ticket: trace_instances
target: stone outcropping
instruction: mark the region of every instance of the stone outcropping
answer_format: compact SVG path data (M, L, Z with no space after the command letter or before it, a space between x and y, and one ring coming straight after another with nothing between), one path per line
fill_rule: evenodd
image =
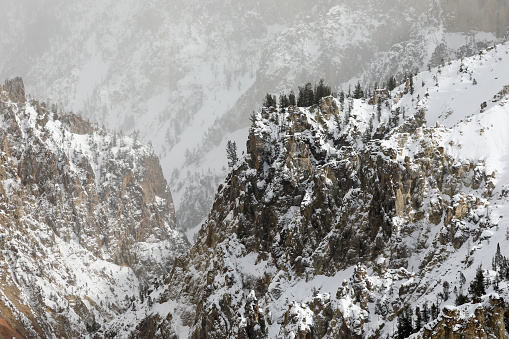
M336 98L323 98L320 105L307 108L290 107L282 111L264 108L251 128L247 144L247 156L235 166L218 192L211 212L189 254L176 261L167 283L167 291L160 301L177 300L186 306L172 312L173 317L179 316L191 330L191 338L250 338L271 337L275 333L283 337L313 338L332 337L380 337L392 331L381 321L376 326L368 322L369 314L376 310L379 318L391 323L429 288L429 283L409 272L409 261L414 253L423 258L418 269L424 272L432 270L443 259L447 248L461 248L468 239L479 239L481 232L489 226L485 205L492 189L490 175L484 172L482 165L471 162L458 163L445 149L436 136L447 135L448 129L440 125L426 127L424 110L419 111L395 128L389 128L389 122L380 122L373 141L363 135L362 128L353 114L339 133L330 127L347 119ZM363 262L373 268L373 276L368 276L365 268L358 266L352 276L329 297L313 298L310 291L305 303L292 304L285 288L299 281L311 282L319 276L330 276ZM252 295L257 295L255 314L246 313L252 306ZM406 156L403 151L411 146L416 150ZM489 314L485 322L495 321Z
M0 307L0 332L21 338L45 338L53 335L64 338L73 338L98 332L105 323L126 310L147 286L168 274L175 256L183 252L189 246L184 234L176 226L172 197L157 158L149 148L138 144L132 137L110 134L72 114L59 115L43 103L25 99L23 81L17 78L6 82L0 89L0 238L1 291L3 303Z

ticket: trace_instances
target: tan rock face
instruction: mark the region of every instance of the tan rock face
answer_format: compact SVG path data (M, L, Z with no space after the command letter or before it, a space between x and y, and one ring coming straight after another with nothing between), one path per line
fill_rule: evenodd
M1 290L19 313L14 312L12 323L5 310L0 311L8 326L0 325L0 330L21 337L32 338L56 335L63 338L80 336L97 329L98 315L107 319L131 306L129 301L117 300L120 281L116 283L114 270L127 266L121 279L132 279L136 276L140 283L146 285L155 277L160 278L169 272L175 256L188 247L188 242L182 232L176 229L175 213L171 194L157 158L149 148L141 146L133 147L132 137L115 137L72 114L60 117L38 101L26 102L22 79L13 79L1 87L0 115L0 240ZM73 257L79 253L84 257L82 265L90 268L89 282L84 282L82 276L77 276L66 256ZM94 279L100 280L112 298L90 291L87 286ZM60 290L48 292L39 287L42 281L47 286L61 286ZM73 324L72 316L82 319L81 325ZM133 280L131 288L136 289L138 282ZM66 304L66 311L59 308ZM95 269L95 261L101 261ZM28 320L22 321L21 314Z
M16 103L23 103L26 101L24 84L22 78L17 77L12 79L6 79L4 85L0 87L0 95L3 91L6 96L1 98L5 99L10 100Z
M442 314L431 328L426 328L417 337L427 339L437 339L482 338L490 338L507 339L504 317L505 305L503 299L490 298L487 303L482 304L478 304L473 315L468 318L460 317L460 309L452 309L448 308L444 309Z
M189 254L177 262L167 283L168 289L162 300L177 299L188 306L193 316L192 335L197 338L241 337L248 326L236 320L239 312L244 315L247 294L252 289L262 304L281 303L285 305L284 315L276 320L263 312L248 317L252 324L278 324L280 337L288 337L292 333L303 338L344 337L365 337L367 332L366 313L376 308L379 315L391 322L403 311L409 298L419 296L427 290L418 284L418 278L406 271L411 253L427 253L424 248L431 243L440 248L460 248L471 233L480 235L484 227L483 222L468 218L486 202L482 197L489 189L489 176L478 166L471 163L457 163L437 140L436 136L447 132L441 125L426 127L423 109L397 128L378 127L379 139L368 141L361 147L355 146L360 133L354 125L338 134L327 128L333 122L346 120L344 114L333 99L324 99L319 105L304 111L292 106L283 114L275 110L264 110L250 131L246 160L233 170L219 189L211 212ZM344 316L336 304L324 298L297 307L289 300L277 299L285 293L276 286L287 280L307 281L318 275L330 276L357 263L370 263L380 277L391 274L391 280L406 281L393 290L392 302L372 299L375 291L364 267L357 267L349 281L344 283L335 293L337 299L348 300L355 304L356 316ZM267 274L252 276L236 260L243 263L248 256L250 265L264 262ZM443 259L439 250L422 258L419 269L425 270ZM300 328L300 311L311 314L313 326ZM375 338L388 329L379 326L371 335ZM478 223L478 227L466 230L465 222ZM403 158L405 146L417 149ZM491 315L478 315L487 323L493 321ZM391 257L379 264L377 260L380 256ZM479 190L473 196L470 187ZM451 335L462 336L453 330ZM187 324L191 313L186 313Z

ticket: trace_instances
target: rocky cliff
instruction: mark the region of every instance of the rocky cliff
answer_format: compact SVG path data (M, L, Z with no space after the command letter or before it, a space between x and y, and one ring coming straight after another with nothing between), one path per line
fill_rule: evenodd
M478 336L504 338L507 308L504 299L509 295L500 265L490 265L498 243L507 256L507 187L506 157L503 150L509 145L506 135L507 111L508 45L502 45L473 58L459 60L417 75L386 95L355 99L347 95L345 101L329 96L313 107L269 107L256 114L247 143L247 155L238 162L218 190L213 207L190 252L176 261L157 304L131 334L141 338L152 328L163 328L176 337L209 338L366 338L380 338L388 336L435 338ZM482 293L474 288L476 267L486 288ZM162 332L152 331L153 337L163 338Z
M0 86L0 257L1 272L0 299L0 334L22 338L74 338L99 332L104 323L126 310L146 287L167 274L175 257L189 246L184 234L176 228L175 214L171 195L157 158L151 149L140 144L136 135L126 136L111 134L71 113L65 114L25 96L23 81L18 77Z

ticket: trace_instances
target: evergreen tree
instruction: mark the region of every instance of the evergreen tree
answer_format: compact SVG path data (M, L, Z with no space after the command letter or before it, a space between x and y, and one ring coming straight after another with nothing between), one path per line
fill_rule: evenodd
M412 96L414 92L414 87L413 74L410 74L409 79L409 91Z
M299 96L297 100L297 105L300 107L305 107L312 106L314 103L314 94L313 89L311 83L307 83L304 87L299 87Z
M364 94L364 93L361 87L360 83L359 81L355 87L353 95L354 99L359 99L363 98Z
M377 119L379 123L381 120L381 97L378 98L377 107Z
M397 84L396 80L394 76L391 76L389 79L388 83L387 84L387 89L390 91L394 90L394 89L397 85Z
M435 304L434 302L431 307L431 310L430 311L432 320L435 320L438 316L439 312L438 308Z
M497 244L497 248L496 253L493 259L493 270L497 271L497 267L498 269L501 265L503 260L503 256L501 255L500 246L498 242Z
M249 118L251 122L251 126L253 127L255 125L256 121L256 115L254 111L253 111Z
M325 83L323 79L320 79L319 84L315 87L315 91L314 96L315 96L314 103L317 104L318 104L321 98L325 97L330 96L332 92L330 87L327 85Z
M134 130L132 134L133 142L133 147L134 149L138 149L141 145L139 143L139 139L140 131L138 130Z
M291 91L288 97L289 102L289 106L295 106L296 104L296 99L295 95L293 91Z
M237 148L236 143L237 142L228 140L226 148L228 163L228 165L230 168L234 166L238 160L237 153Z
M444 281L443 286L443 291L444 301L447 301L449 299L450 289L450 285L448 281Z
M263 103L263 106L268 108L269 107L276 107L277 103L276 101L276 97L269 94L266 94L266 96Z
M279 98L279 104L281 108L287 108L290 104L289 100L286 94L281 94Z
M479 302L481 297L486 294L485 285L484 275L482 269L482 265L481 265L476 269L476 274L474 280L470 283L469 292L472 296L474 302Z
M409 337L413 332L412 318L412 314L408 308L406 310L401 313L398 317L397 327L398 329L398 334L397 338L402 339Z
M460 277L459 275L460 284L460 288L461 290L466 282L466 279L463 273L461 272L459 273Z
M340 116L339 114L335 114L334 117L334 119L336 127L338 130L339 132L341 129L341 123Z
M422 320L424 323L428 323L430 321L430 317L428 305L427 303L424 303L422 313Z
M455 305L458 306L459 306L468 302L469 301L467 296L465 296L461 291L457 296L455 300Z
M422 319L421 312L419 307L416 307L415 312L416 319L415 324L415 332L419 332L422 327Z

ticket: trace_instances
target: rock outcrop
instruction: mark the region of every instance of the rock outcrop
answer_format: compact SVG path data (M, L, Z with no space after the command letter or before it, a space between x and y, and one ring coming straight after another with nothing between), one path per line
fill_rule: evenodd
M130 307L142 291L169 272L175 256L183 252L189 246L185 236L176 226L172 197L157 158L151 149L140 145L131 137L112 135L72 114L59 115L42 103L25 98L23 80L17 78L6 82L0 89L0 248L1 281L0 333L21 338L45 338L55 335L62 338L75 338L101 331L104 324Z
M319 105L308 107L263 108L255 117L247 142L247 155L235 165L218 192L212 209L188 255L178 258L166 283L166 290L157 303L177 306L166 314L172 319L164 328L183 329L180 336L195 338L325 338L381 338L394 335L427 337L447 325L448 317L456 298L466 305L451 324L452 329L444 335L461 337L468 332L503 338L504 302L477 310L476 299L469 296L465 284L473 278L474 264L487 266L493 252L490 240L501 241L500 218L507 210L496 206L503 183L491 164L499 157L489 145L501 139L502 129L486 133L496 119L505 119L506 109L499 101L476 116L450 119L451 113L430 111L427 107L442 107L443 94L437 89L437 99L424 88L412 95L403 85L384 97L379 108L362 99L323 98ZM469 144L471 137L487 154L464 151L462 144ZM456 75L459 61L442 72ZM476 329L469 322L472 316L484 324ZM414 77L422 84L432 77L427 74ZM494 272L485 271L486 281L494 282ZM507 285L497 290L504 297L509 295ZM460 74L462 91L468 78ZM468 84L469 93L475 93L475 84ZM436 123L427 122L428 117L438 117ZM481 125L482 139L476 137ZM147 319L161 316L148 314Z

